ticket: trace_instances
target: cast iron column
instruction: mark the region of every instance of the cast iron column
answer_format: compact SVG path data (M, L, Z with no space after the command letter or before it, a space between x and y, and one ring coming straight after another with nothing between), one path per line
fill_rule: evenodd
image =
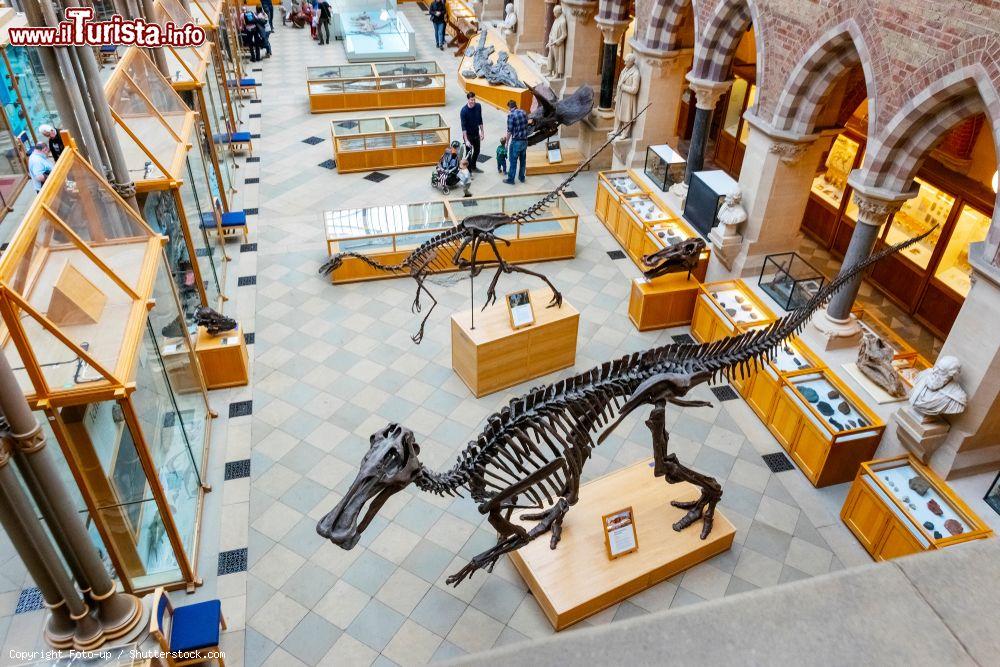
M606 112L611 110L614 106L618 52L618 45L625 31L628 27L628 22L619 21L605 18L599 16L594 19L602 33L602 59L601 82L599 102L599 109Z
M687 157L685 183L689 185L692 174L703 169L708 132L713 112L720 98L731 86L732 81L719 82L695 78L690 73L686 76L696 97L696 108L693 129Z
M13 448L7 433L3 431L0 435L0 522L42 596L45 606L51 611L43 632L46 640L52 648L88 650L98 646L104 641L100 625L90 614L89 608L77 591L35 514L9 463Z
M107 639L120 637L132 630L142 617L141 602L135 596L118 593L86 531L80 516L76 512L48 451L44 434L27 403L5 356L0 355L0 409L9 427L9 437L13 442L15 460L52 533L59 537L57 541L68 563L71 563L81 589L89 594L98 607L99 631Z

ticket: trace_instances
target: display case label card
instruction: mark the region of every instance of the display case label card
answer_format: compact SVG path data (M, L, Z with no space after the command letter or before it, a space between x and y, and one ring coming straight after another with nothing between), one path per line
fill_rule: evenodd
M603 522L605 537L605 541L609 559L613 559L638 550L638 542L635 527L635 522L632 508L629 507L603 516Z

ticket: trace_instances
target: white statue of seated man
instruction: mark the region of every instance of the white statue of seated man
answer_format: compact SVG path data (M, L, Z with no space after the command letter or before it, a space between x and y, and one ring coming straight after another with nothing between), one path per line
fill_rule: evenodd
M944 356L939 358L933 367L925 370L917 375L908 401L916 413L926 416L952 415L963 412L967 404L967 394L955 379L961 371L961 362L953 356Z

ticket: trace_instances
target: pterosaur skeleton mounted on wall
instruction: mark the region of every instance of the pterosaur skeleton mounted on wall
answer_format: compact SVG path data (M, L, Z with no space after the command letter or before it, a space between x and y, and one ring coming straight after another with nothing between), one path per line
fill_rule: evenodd
M337 253L319 268L319 273L329 275L340 267L345 258L355 258L382 272L399 275L409 274L417 283L417 290L410 312L418 313L422 311L421 294L425 293L431 301L431 306L423 317L418 332L412 336L413 342L419 344L423 337L426 323L437 302L427 286L427 278L431 274L448 270L456 266L461 270L468 269L472 277L478 275L491 260L481 260L478 255L480 247L485 244L491 248L496 258L497 270L489 285L483 309L496 301L496 286L501 275L516 272L534 276L542 280L553 291L549 307L561 306L562 295L547 277L535 271L508 263L503 257L497 244L498 240L510 247L510 241L497 236L497 230L506 225L528 223L554 204L581 171L587 167L598 154L643 113L643 109L581 164L560 184L532 206L513 214L502 213L476 214L466 217L451 229L436 235L419 246L399 263L390 265L384 264L366 255L353 252ZM461 256L469 248L469 260Z
M592 452L630 413L646 405L653 406L646 424L651 431L655 474L669 483L688 482L701 489L698 499L670 503L687 512L672 526L677 532L702 519L701 539L711 533L716 505L723 495L718 481L684 466L669 450L664 411L667 403L685 407L710 406L708 402L684 398L695 386L723 377L747 376L772 357L788 338L796 335L827 299L877 261L922 239L928 233L884 250L847 269L812 298L807 304L766 327L704 344L672 344L628 355L567 379L529 391L486 419L486 427L459 455L454 467L444 472L433 472L419 462L420 449L411 430L393 423L372 435L370 449L363 457L357 477L341 501L317 525L317 533L343 548L352 549L388 497L413 483L422 491L459 496L465 490L498 533L497 545L473 557L467 565L446 580L455 586L480 568L491 569L503 554L516 550L545 533L551 533L550 547L557 548L566 512L578 501L582 469ZM515 510L528 510L513 521Z

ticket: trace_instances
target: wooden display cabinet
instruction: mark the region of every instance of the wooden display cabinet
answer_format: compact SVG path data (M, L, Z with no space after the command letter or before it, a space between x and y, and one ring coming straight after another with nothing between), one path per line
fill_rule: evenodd
M820 487L851 481L861 463L871 459L880 442L885 425L858 397L827 369L818 370L780 377L780 384L770 415L764 423L814 486ZM848 412L842 414L834 405L847 407ZM820 405L827 405L828 415L821 412Z
M709 283L700 286L700 293L696 299L691 324L691 334L699 343L711 342L729 336L734 335L763 324L768 324L776 319L774 313L740 280Z
M992 536L992 531L934 472L910 455L863 462L855 477L841 512L841 519L873 558L879 561L946 547ZM921 478L928 488L923 494L909 485L910 480ZM932 501L936 504L936 512L928 505Z
M321 113L355 110L387 109L434 106L443 106L445 102L445 76L435 61L419 61L411 63L382 62L314 67L307 67L307 85L311 113Z
M327 251L330 256L342 252L360 253L384 264L397 264L422 243L435 235L452 228L462 219L470 215L503 212L512 214L530 207L547 193L539 193L463 198L453 201L439 201L414 204L328 211L323 214ZM564 197L560 196L556 203L529 222L498 228L497 236L511 243L500 243L505 260L515 264L575 257L578 217ZM400 274L378 271L362 260L347 256L338 268L330 274L334 284L399 277ZM453 263L452 251L442 251L441 259L446 266L445 272L455 271L458 267ZM492 249L480 245L478 257L483 263L495 259ZM469 260L471 251L467 248L461 257Z
M766 362L755 372L751 372L745 377L732 378L731 382L766 426L774 413L774 409L781 387L782 377L805 371L812 371L825 368L821 360L798 339L791 339L778 349L773 359Z
M210 335L204 327L199 327L195 345L195 349L206 387L210 390L248 385L249 371L248 354L244 334L239 328L216 336Z
M341 173L410 167L435 164L441 159L451 140L450 129L440 114L413 115L341 120L331 122L332 141L337 170Z
M78 152L70 141L0 258L0 348L11 362L19 387L64 455L65 477L76 483L93 533L126 592L142 592L160 585L193 588L199 581L193 565L198 562L199 534L205 484L202 475L209 454L211 415L193 344L182 321L180 302L163 252L169 239L155 233Z

